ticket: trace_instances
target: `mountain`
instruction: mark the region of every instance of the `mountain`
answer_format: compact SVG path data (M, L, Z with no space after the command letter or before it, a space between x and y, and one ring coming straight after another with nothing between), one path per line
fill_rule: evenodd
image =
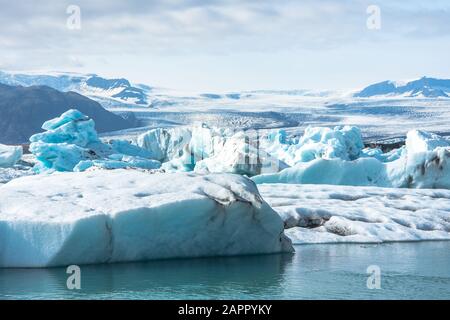
M0 143L7 144L14 144L27 143L30 136L35 133L42 131L41 126L45 121L56 117L70 109L75 108L92 118L96 123L96 129L100 132L107 132L129 128L134 126L134 123L106 110L97 102L74 92L61 92L47 86L35 86L25 87L0 84Z
M125 78L111 79L103 78L94 74L59 73L49 74L30 74L10 73L0 72L0 83L10 85L18 86L18 85L26 87L36 85L47 86L63 92L73 91L81 94L101 103L106 107L123 106L148 106L148 96L151 88L144 85L133 85Z
M441 79L422 77L420 79L408 82L405 84L398 84L392 81L385 81L368 86L353 96L358 97L371 97L383 95L392 96L415 97L437 98L442 97L448 98L450 95L450 79Z

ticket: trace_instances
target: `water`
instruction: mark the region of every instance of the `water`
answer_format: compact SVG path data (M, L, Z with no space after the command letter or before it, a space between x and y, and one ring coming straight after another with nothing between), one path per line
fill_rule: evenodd
M259 256L157 261L152 262L89 266L81 266L81 291L69 291L66 286L67 275L64 268L40 269L0 269L0 299L320 299L450 299L450 242L437 242L397 243L374 245L348 244L331 244L296 246L296 254L288 255L284 254ZM381 269L381 289L368 289L366 283L369 276L366 272L369 265L378 265Z

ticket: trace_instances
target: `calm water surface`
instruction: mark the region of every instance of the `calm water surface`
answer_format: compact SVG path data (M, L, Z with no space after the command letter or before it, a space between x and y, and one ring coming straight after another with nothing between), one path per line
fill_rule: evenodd
M440 299L450 299L450 242L420 242L418 243L396 243L376 245L346 244L333 244L296 246L296 253L291 255L276 255L160 261L89 266L81 266L81 290L69 291L66 286L67 275L64 268L40 269L0 269L0 299L320 299L421 299L425 298ZM381 289L368 289L366 284L368 276L366 270L369 265L378 265L381 270Z

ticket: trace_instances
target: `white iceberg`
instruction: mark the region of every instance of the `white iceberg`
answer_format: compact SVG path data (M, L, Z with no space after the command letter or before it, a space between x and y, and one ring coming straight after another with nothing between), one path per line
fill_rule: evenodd
M183 128L153 129L139 136L137 140L138 146L150 152L152 158L163 162L162 168L168 172L181 171L193 171L197 162L211 157L218 153L223 147L227 139L232 136L232 131L227 129L211 128L203 124L189 128Z
M285 222L285 233L296 244L349 242L372 243L395 241L450 240L450 191L441 189L399 189L372 187L362 187L327 185L264 184L258 187L263 198L278 212Z
M135 170L119 170L114 171L68 172L18 178L0 187L0 267L42 267L158 259L271 253L292 251L291 243L283 234L283 222L273 209L262 199L254 183L242 176L225 174L199 176L191 173L148 173Z
M166 162L172 159L183 155L183 150L190 141L192 136L192 132L185 128L160 128L156 129L153 129L137 137L137 145L150 153L152 159L162 162Z
M196 163L195 169L194 171L202 173L221 173L219 172L233 173L251 176L257 175L263 173L269 173L278 172L290 166L281 161L273 157L268 153L255 146L255 142L251 140L249 136L243 132L235 134L232 138L227 139L223 147L211 157L207 158Z
M6 168L13 167L21 158L23 154L23 150L21 146L11 146L0 144L0 168Z

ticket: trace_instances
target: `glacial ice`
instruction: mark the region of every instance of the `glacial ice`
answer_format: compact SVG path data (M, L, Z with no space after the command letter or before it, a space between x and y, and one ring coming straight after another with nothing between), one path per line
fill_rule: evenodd
M350 242L373 243L392 241L450 240L450 191L442 189L419 189L341 186L329 185L261 184L257 187L264 199L280 214L285 224L285 233L296 244Z
M277 172L288 167L288 165L270 155L266 152L253 146L252 144L244 133L237 133L227 140L219 152L215 153L212 157L207 158L198 162L195 167L195 172L204 173L218 173L222 172L235 173L250 176L257 175L263 173L270 173Z
M308 162L317 159L331 159L338 158L344 160L353 160L359 157L364 146L359 128L352 126L339 126L332 129L325 127L307 127L302 137L297 140L291 140L287 139L285 130L280 130L276 132L269 133L267 141L263 146L268 153L292 166L301 162Z
M45 122L43 128L47 131L31 136L30 151L36 156L38 163L34 168L34 172L57 171L83 171L93 167L104 169L139 168L151 170L160 168L166 172L227 173L234 173L251 176L256 183L287 183L426 188L450 188L450 172L448 166L448 159L450 155L450 142L437 135L416 130L408 132L405 146L386 153L377 148L364 148L360 130L353 126L340 126L332 129L307 127L303 136L291 138L283 129L262 135L258 132L242 131L237 133L230 129L211 128L203 124L192 127L165 128L153 129L139 136L136 145L126 140L112 140L107 143L102 142L97 135L94 121L76 110L69 110L58 118Z
M151 158L150 152L125 140L112 140L108 143L103 143L99 138L95 129L95 125L94 121L77 110L73 109L66 112L59 117L45 122L42 127L46 132L35 134L30 139L30 151L35 155L38 162L33 169L36 172L40 173L48 171L82 171L92 167L96 167L112 169L123 168L132 168L155 169L160 168L160 162Z
M52 174L26 177L16 179L0 187L0 267L41 267L145 260L167 258L217 256L287 252L293 250L290 242L283 232L283 222L273 209L262 199L254 183L242 176L226 174L200 175L189 173L154 173L121 169L112 171L99 170L86 172L56 172Z
M183 128L172 128L170 129L163 128L153 129L137 137L137 145L150 153L152 159L162 162L166 162L172 159L183 155L183 150L188 143L190 142L192 134L190 130Z
M299 162L295 166L283 170L277 173L259 175L252 178L257 184L268 183L326 184L343 185L391 187L402 188L450 188L450 149L448 141L436 135L415 130L408 133L404 150L397 151L394 161L386 162L379 161L379 156L371 157L364 156L355 160L349 161L338 158L320 158L307 162Z
M203 124L188 128L154 129L138 137L138 145L151 153L152 157L163 162L161 168L167 172L183 172L194 171L200 173L236 173L251 176L263 173L276 172L289 166L275 158L257 146L259 139L255 141L249 132L234 132L228 129L210 128Z
M23 152L23 150L21 146L12 146L4 145L0 144L0 168L8 168L13 166L21 159Z

